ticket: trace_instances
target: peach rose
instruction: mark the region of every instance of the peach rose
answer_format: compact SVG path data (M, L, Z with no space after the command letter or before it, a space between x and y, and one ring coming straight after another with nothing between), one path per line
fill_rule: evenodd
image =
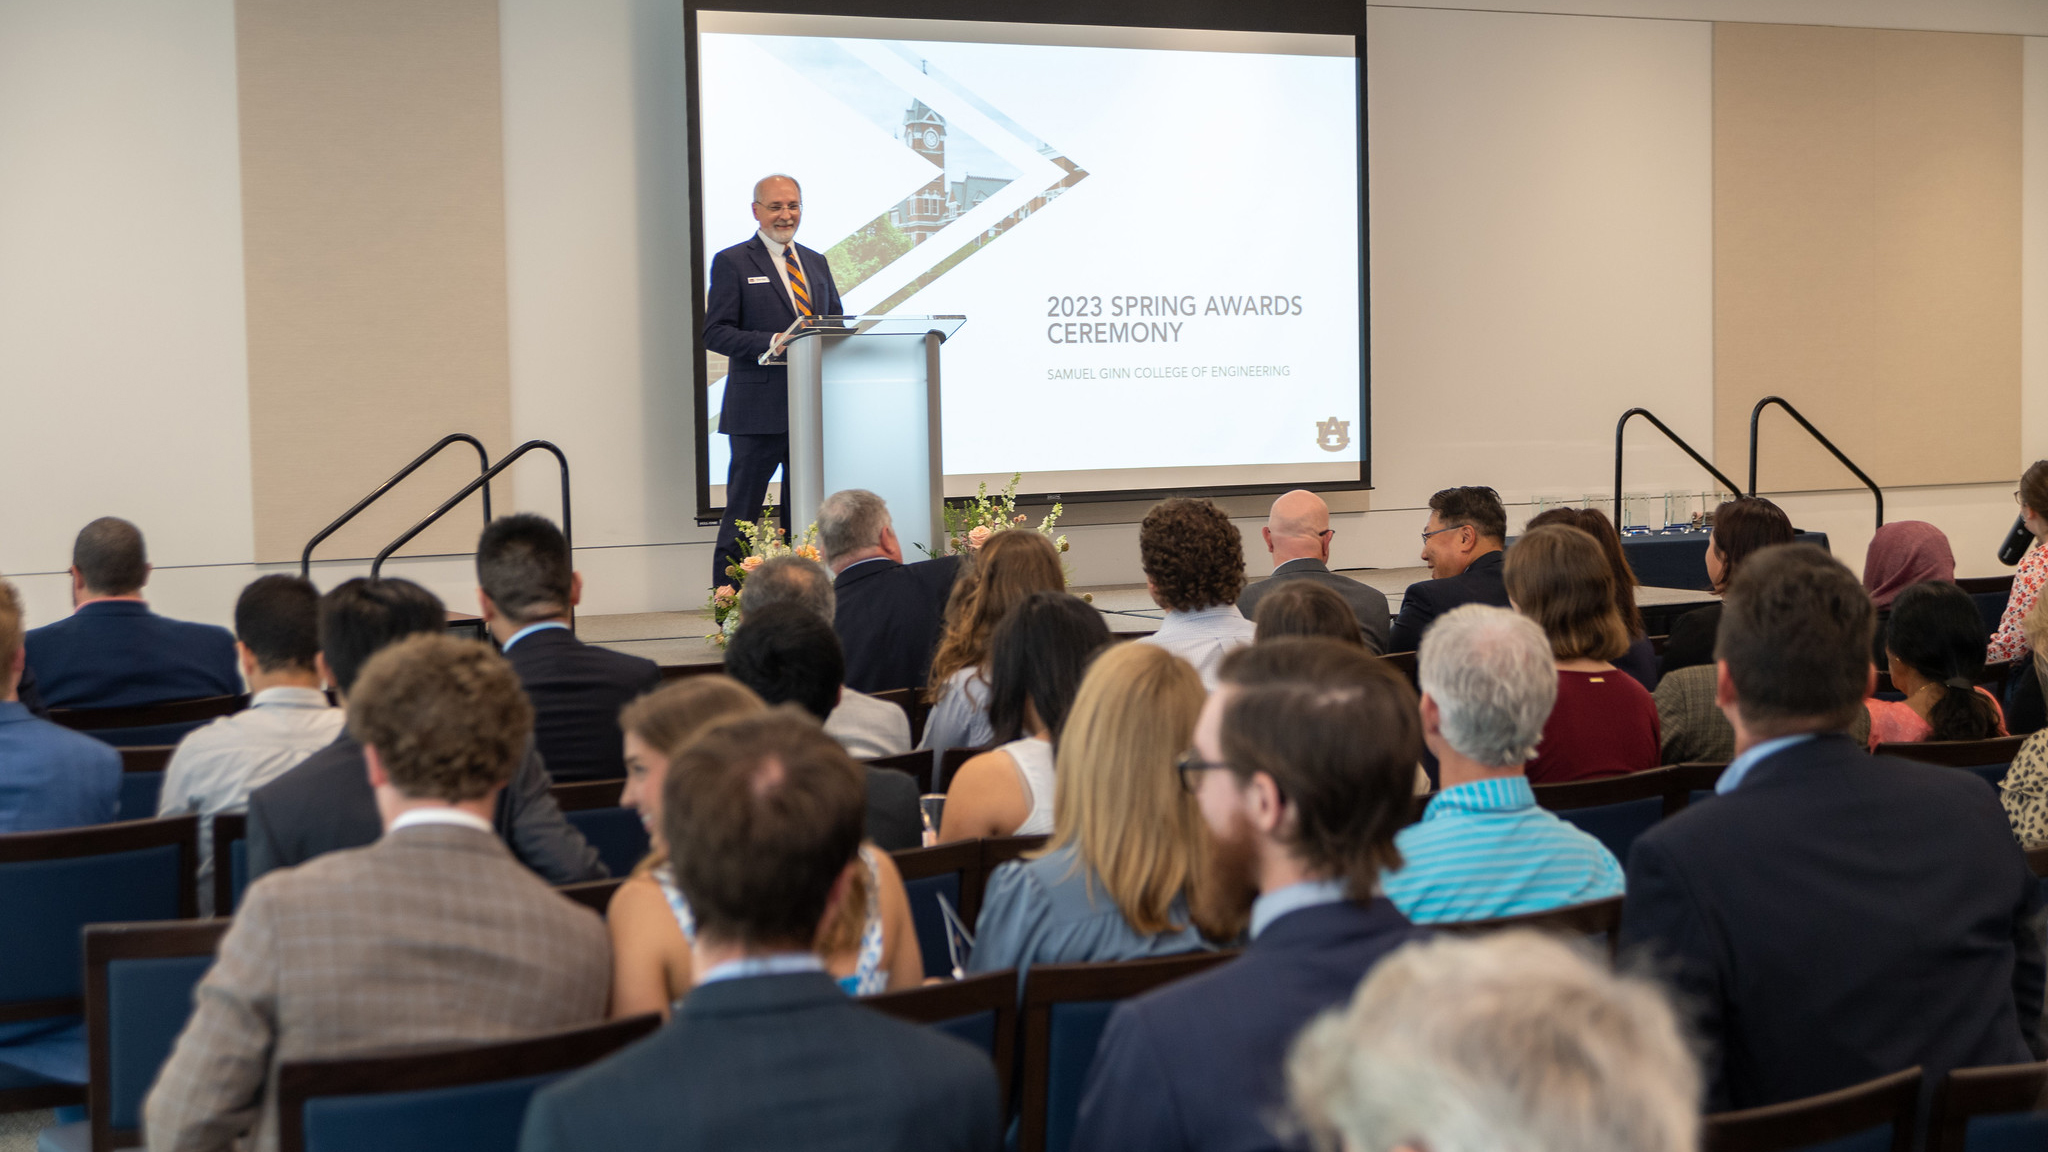
M764 561L762 557L755 555L751 555L742 559L740 566L744 572L751 572L758 568Z
M967 536L967 542L970 549L978 549L982 547L993 533L990 528L985 525L981 525L971 529Z
M737 599L737 590L730 585L721 585L714 591L714 600L721 605L731 603Z
M795 549L795 554L804 559L814 562L821 562L821 553L817 547L808 544L799 546Z

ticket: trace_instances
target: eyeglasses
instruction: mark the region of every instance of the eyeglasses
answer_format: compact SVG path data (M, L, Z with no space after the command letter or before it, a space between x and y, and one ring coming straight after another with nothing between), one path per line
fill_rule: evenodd
M1467 525L1455 525L1443 528L1432 531L1424 531L1420 534L1422 539L1425 543L1435 535L1458 530Z
M1191 794L1198 791L1199 785L1197 774L1213 769L1226 769L1230 767L1227 762L1203 759L1197 752L1190 750L1177 761L1175 767L1184 790Z

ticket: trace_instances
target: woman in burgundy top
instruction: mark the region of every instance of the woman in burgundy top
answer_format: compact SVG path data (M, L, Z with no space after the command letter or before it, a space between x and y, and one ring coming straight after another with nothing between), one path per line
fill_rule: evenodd
M1550 523L1525 532L1507 552L1504 569L1505 590L1516 609L1541 624L1550 641L1558 670L1559 693L1534 759L1526 766L1529 781L1538 785L1614 776L1654 767L1660 763L1661 734L1654 698L1636 679L1618 670L1612 661L1628 651L1631 636L1616 607L1614 575L1595 537L1576 527Z

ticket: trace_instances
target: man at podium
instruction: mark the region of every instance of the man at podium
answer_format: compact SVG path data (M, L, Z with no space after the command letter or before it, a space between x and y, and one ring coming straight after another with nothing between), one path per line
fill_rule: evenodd
M779 335L800 316L840 316L843 307L824 255L792 242L801 220L800 188L792 177L777 174L765 177L755 184L752 214L760 226L754 237L717 253L712 262L703 337L708 348L729 358L726 387L717 431L729 437L730 457L724 513L717 538L711 587L726 583L725 568L736 556L737 520L759 517L769 480L779 466L784 469L781 506L788 507L787 366L761 366L756 360L774 346L779 353Z

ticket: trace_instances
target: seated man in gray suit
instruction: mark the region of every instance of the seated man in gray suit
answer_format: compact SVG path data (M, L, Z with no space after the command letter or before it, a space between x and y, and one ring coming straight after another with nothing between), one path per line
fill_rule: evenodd
M349 724L361 748L386 833L367 847L334 852L255 882L195 995L197 1006L144 1105L149 1145L159 1149L225 1149L243 1141L257 1152L277 1149L279 1118L273 1086L279 1063L406 1048L504 1040L599 1022L604 1018L610 983L610 948L600 919L557 894L515 859L491 826L497 797L511 779L530 737L533 713L511 668L483 644L440 635L413 635L369 659L350 694Z
M857 867L863 822L862 781L843 751L793 707L780 710L713 729L678 753L663 784L662 824L675 881L697 921L692 960L695 983L670 1023L657 1034L537 1093L526 1115L520 1151L791 1149L991 1150L1000 1144L998 1086L986 1054L942 1032L882 1015L845 996L811 947Z
M1334 530L1329 527L1329 510L1323 498L1303 489L1282 494L1273 504L1262 536L1275 564L1271 578L1248 586L1237 598L1237 608L1246 619L1253 619L1260 599L1286 580L1310 580L1330 588L1344 598L1357 616L1367 649L1377 655L1386 651L1391 618L1387 597L1376 588L1329 571L1328 562Z

